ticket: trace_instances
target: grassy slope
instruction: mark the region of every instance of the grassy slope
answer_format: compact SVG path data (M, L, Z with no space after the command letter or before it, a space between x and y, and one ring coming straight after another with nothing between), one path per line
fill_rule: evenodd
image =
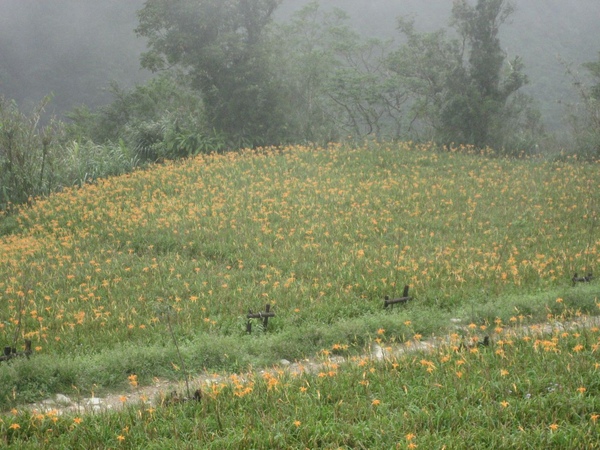
M35 358L0 365L1 384L15 388L1 394L0 402L5 406L76 386L82 390L116 387L135 372L142 383L154 376L181 377L168 329L170 322L190 370L234 369L312 354L335 343L352 345L358 352L381 327L396 341L445 331L454 317L480 324L517 315L543 317L558 296L585 312L596 310L594 287L572 289L568 282L574 272L584 272L598 264L598 165L511 161L399 144L353 148L331 147L325 150L304 147L203 157L109 180L42 200L12 220L12 232L0 240L0 340L11 345L14 335L34 340ZM260 310L270 302L278 315L269 323L269 333L244 334L247 309ZM399 295L405 282L416 299L406 307L384 312L382 297Z

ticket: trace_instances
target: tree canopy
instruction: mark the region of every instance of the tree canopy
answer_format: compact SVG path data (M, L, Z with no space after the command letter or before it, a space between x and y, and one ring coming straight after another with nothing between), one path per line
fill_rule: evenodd
M139 25L135 31L148 40L149 50L142 55L142 66L154 72L169 69L178 69L187 79L190 85L202 93L209 121L220 131L228 135L231 139L250 144L275 143L282 127L281 118L277 113L277 87L268 60L267 45L268 37L265 31L280 0L148 0L139 12Z
M433 137L443 143L471 144L480 147L489 146L500 147L514 145L506 140L524 127L532 127L531 120L536 119L528 97L518 92L527 82L523 63L518 56L509 61L501 46L499 36L501 26L514 11L513 5L505 0L478 0L474 6L463 0L455 0L450 22L459 38L450 39L444 30L427 33L417 33L413 22L405 19L399 19L399 30L408 41L390 57L390 68L399 74L405 84L410 87L414 97L413 114L415 119L431 126Z

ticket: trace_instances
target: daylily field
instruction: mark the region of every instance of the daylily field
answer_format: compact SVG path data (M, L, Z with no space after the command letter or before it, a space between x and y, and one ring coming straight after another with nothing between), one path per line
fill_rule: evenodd
M510 160L464 149L438 150L429 145L371 143L361 147L334 145L325 148L302 146L210 155L158 166L53 195L0 220L0 342L22 350L25 338L32 340L32 356L0 363L0 405L18 408L0 423L5 442L87 447L141 445L145 436L174 440L171 415L180 421L179 437L164 448L187 447L194 435L201 448L395 448L443 448L460 448L460 442L521 447L523 436L539 444L568 448L573 437L585 432L580 448L591 448L598 437L600 370L596 363L597 328L506 339L505 328L596 314L600 297L597 281L572 284L572 275L593 272L600 264L600 165L576 161ZM319 374L273 375L274 382L256 375L243 383L219 386L201 403L115 414L103 426L99 418L36 417L20 412L18 404L69 389L100 391L125 386L133 373L142 384L156 377L178 378L205 370L252 372L251 366L305 358L325 350L355 360ZM436 352L373 362L360 356L370 342L398 343L454 334L455 341ZM268 303L275 313L264 333L256 320L252 334L246 333L246 312L263 310ZM460 341L490 333L494 348L460 353ZM401 296L408 284L412 301L384 309L383 298ZM560 387L558 404L545 390L554 383ZM532 413L545 408L550 412L542 421ZM508 440L487 430L505 430ZM566 441L553 441L564 430ZM183 368L175 344L186 362Z

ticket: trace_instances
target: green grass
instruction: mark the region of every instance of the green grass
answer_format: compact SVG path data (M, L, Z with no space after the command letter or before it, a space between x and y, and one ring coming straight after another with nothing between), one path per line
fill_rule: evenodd
M534 327L527 332L516 333L498 320L495 325L493 345L460 351L461 337L454 335L450 341L429 352L415 352L376 361L360 357L350 357L347 363L337 364L325 361L318 372L293 374L280 370L247 373L216 384L202 386L202 401L163 406L131 405L121 411L79 416L17 411L4 416L0 428L5 444L21 448L292 448L595 448L599 439L600 397L600 365L596 360L600 343L599 327L565 329L558 327L545 335ZM379 330L378 341L385 347L388 341L387 330ZM554 318L563 320L573 312L563 307L563 315ZM466 338L480 335L482 331L475 327Z
M188 371L218 370L237 371L310 356L336 344L349 346L349 354L359 355L382 328L393 342L452 332L455 319L486 326L520 316L530 323L544 320L565 306L582 314L596 314L599 291L595 283L571 286L572 274L592 272L599 262L598 215L599 165L575 161L508 160L464 151L440 152L430 146L401 143L349 147L333 145L328 148L297 147L205 156L109 179L49 197L0 222L0 343L22 347L25 338L33 340L34 356L0 364L0 406L4 409L76 388L82 392L114 390L126 386L128 376L135 373L144 384L156 376L180 380L179 361L168 327L170 321ZM276 313L267 331L246 335L246 312L262 310L268 302ZM384 310L382 298L399 296L407 283L414 298L409 304Z

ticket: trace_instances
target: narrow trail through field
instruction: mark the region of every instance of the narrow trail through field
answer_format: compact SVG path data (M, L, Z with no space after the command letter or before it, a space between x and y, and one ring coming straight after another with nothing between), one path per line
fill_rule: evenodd
M57 394L51 399L24 406L24 409L45 413L52 412L56 414L87 414L121 409L126 406L144 403L149 406L166 401L176 393L176 398L185 398L187 390L186 382L155 379L153 385L132 387L120 393L114 393L101 397L73 398L63 394ZM284 371L291 374L317 373L327 366L334 364L340 365L358 359L365 358L376 360L406 356L413 353L432 351L445 345L457 345L456 336L449 335L441 337L433 337L426 340L412 341L383 347L374 342L369 352L357 357L331 356L320 356L292 363L283 359L279 365L252 372L254 377L263 375L267 372L279 372ZM538 336L567 331L600 326L600 316L584 316L575 320L559 321L523 326L505 327L498 333L492 330L490 334L492 347L496 339L509 337ZM190 391L193 392L197 389L205 390L213 384L229 383L232 374L214 374L204 373L189 378ZM467 326L456 324L456 333L466 333L481 338L482 334L470 333ZM250 378L250 374L235 374L238 379ZM462 341L467 346L472 342Z

